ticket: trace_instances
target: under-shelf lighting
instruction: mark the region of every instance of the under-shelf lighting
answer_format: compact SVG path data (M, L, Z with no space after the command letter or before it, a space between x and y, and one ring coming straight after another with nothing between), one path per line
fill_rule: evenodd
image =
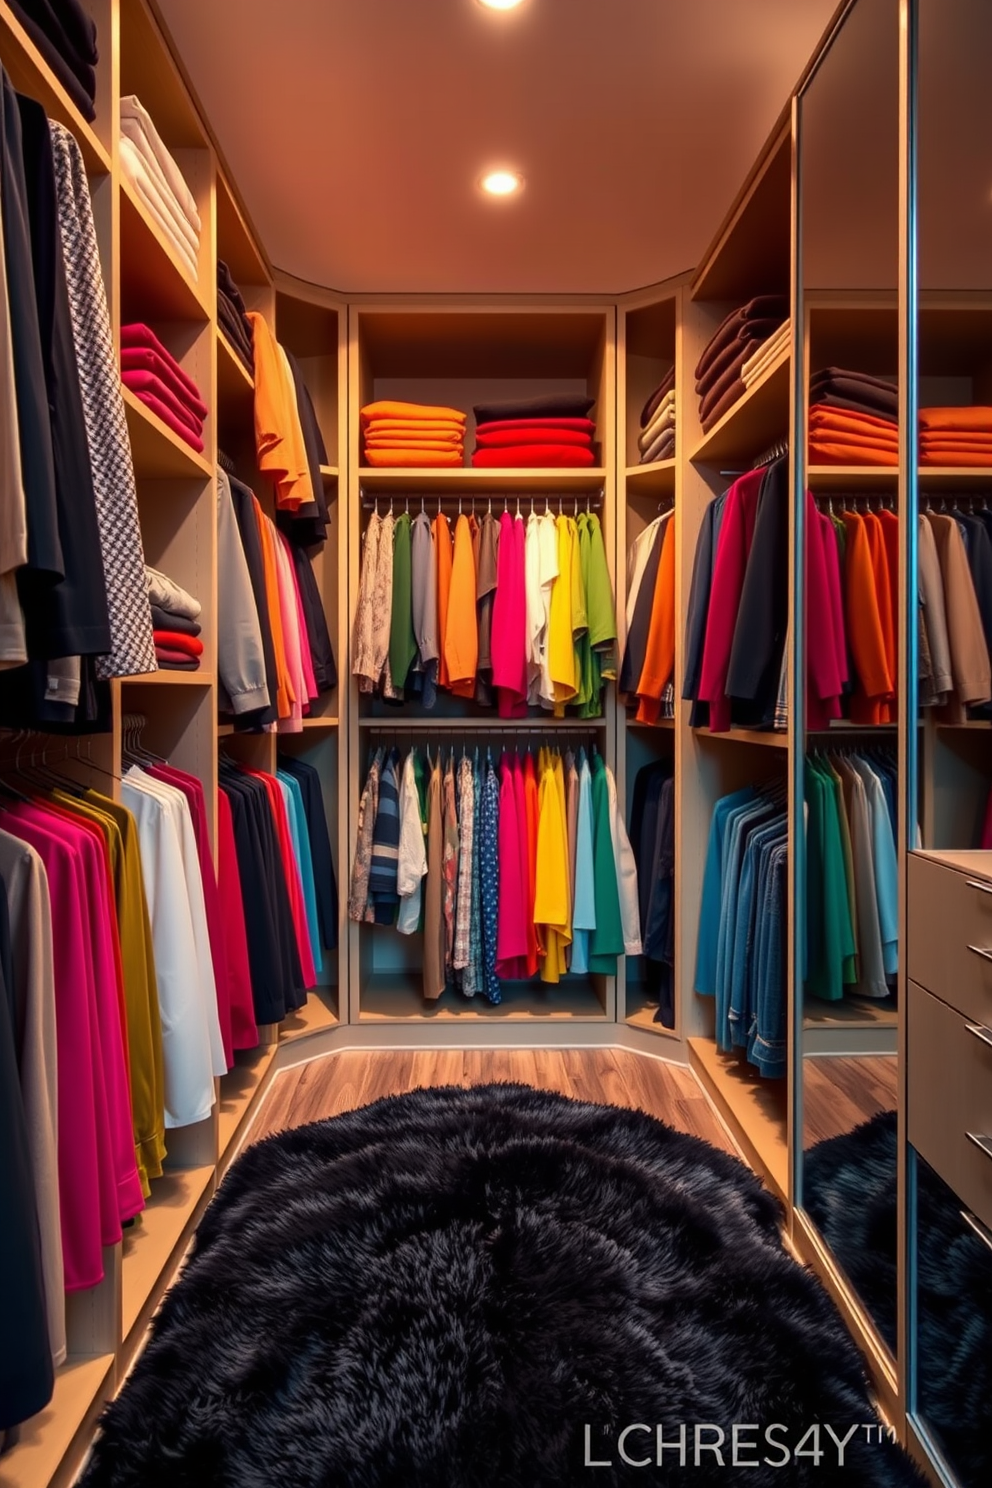
M488 8L501 11L506 11L515 8L522 3L522 0L480 0L481 4Z
M500 197L512 196L522 188L523 178L516 172L505 169L500 169L489 172L482 177L481 184L484 191L493 196Z

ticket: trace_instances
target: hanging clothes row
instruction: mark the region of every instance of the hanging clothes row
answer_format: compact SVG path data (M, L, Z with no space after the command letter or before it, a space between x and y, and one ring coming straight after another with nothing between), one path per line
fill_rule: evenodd
M717 1046L726 1053L738 1048L768 1078L784 1078L787 1067L787 897L788 825L784 786L746 787L716 801L711 822L703 878L694 984L697 993L715 998Z
M635 539L628 551L627 564L626 639L618 689L628 707L636 707L638 722L654 723L661 719L674 717L675 605L675 544L676 518L673 508L656 517Z
M76 139L34 101L16 94L5 72L1 77L3 114L0 144L0 387L0 446L4 494L0 538L0 720L8 724L73 730L109 726L109 678L156 670L151 620L146 592L133 465L85 165Z
M500 718L526 717L528 707L541 707L561 718L569 707L584 719L602 715L604 682L616 678L616 628L612 589L599 516L590 510L554 515L547 499L544 511L522 516L518 497L516 516L506 507L498 518L489 508L479 519L460 510L453 531L440 505L432 522L423 505L417 515L372 512L364 537L360 582L353 634L353 669L361 692L376 693L394 703L412 702L432 709L439 687L464 700L496 707Z
M992 717L992 523L992 510L988 509L985 497L934 497L935 511L925 493L918 530L919 648L920 705L937 709L941 723L962 723L971 717L980 720Z
M220 465L217 471L218 598L220 621L218 633L219 708L232 717L238 731L273 730L298 733L315 700L338 684L329 629L317 580L307 551L269 518L251 489Z
M805 763L806 837L806 991L812 996L833 1002L848 994L877 999L893 994L898 966L897 832L896 762L891 750L844 750L810 754Z
M556 985L564 975L615 974L617 956L641 954L637 874L612 775L595 746L564 753L543 746L538 752L503 749L496 762L491 745L484 750L426 754L412 748L403 761L397 748L375 750L361 798L348 908L352 921L395 926L402 934L423 933L424 998L434 1001L449 987L499 1003L502 981L534 978Z
M674 1028L674 902L676 863L673 765L662 759L643 766L635 776L630 817L630 840L637 872L639 916L642 947L642 976L647 999L658 1004L655 1020L667 1027Z
M245 316L251 327L254 380L254 420L257 470L272 483L278 526L297 546L310 547L325 541L330 519L321 467L328 464L327 452L313 403L297 358L276 340L263 314L249 310Z

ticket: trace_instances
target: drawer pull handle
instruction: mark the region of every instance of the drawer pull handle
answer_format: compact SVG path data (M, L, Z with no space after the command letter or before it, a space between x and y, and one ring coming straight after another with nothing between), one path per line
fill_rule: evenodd
M992 1047L992 1029L980 1024L972 1024L968 1023L966 1027L967 1032L980 1040L986 1044Z
M966 1210L960 1210L961 1217L965 1222L983 1242L992 1251L992 1235L985 1226L974 1216Z
M969 943L968 950L980 957L992 962L992 951Z
M992 1160L992 1137L978 1134L967 1131L966 1135L969 1141L973 1143L981 1151Z
M967 880L967 886L972 889L982 892L986 894L992 895L992 884L982 882L974 880Z

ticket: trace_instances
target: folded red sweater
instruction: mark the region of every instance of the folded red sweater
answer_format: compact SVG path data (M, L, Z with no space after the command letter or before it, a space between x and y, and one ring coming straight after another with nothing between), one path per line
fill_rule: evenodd
M137 322L121 326L121 348L143 348L153 350L170 365L177 378L182 382L190 396L199 400L200 394L198 386L184 370L152 330L145 323Z
M503 419L477 424L477 434L487 434L512 430L541 430L560 429L595 435L595 422L587 418L568 417Z
M198 656L202 654L204 648L201 640L197 637L186 633L168 630L161 630L155 629L153 633L154 644L176 651L181 651L191 656Z
M148 372L156 375L185 406L201 421L206 417L208 410L200 397L188 387L190 379L176 375L176 364L173 358L164 358L152 347L123 347L121 353L121 371Z
M145 371L126 370L122 371L122 382L139 396L147 393L153 395L163 404L170 409L174 416L195 435L199 436L202 432L202 419L195 415L192 410L177 397L162 380L153 373Z
M198 453L202 453L204 449L203 442L188 425L178 419L168 406L153 393L146 391L136 391L135 395L161 419L169 428Z
M592 449L567 445L542 444L477 449L472 457L472 466L493 468L570 466L585 467L594 465L595 459Z
M499 431L493 433L485 432L481 429L477 431L477 443L479 447L486 448L512 447L528 445L558 445L591 448L591 439L589 434L572 430L536 428L529 430L522 429Z

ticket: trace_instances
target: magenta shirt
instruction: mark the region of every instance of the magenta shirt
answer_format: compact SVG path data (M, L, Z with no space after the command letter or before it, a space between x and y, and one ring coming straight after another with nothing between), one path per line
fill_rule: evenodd
M504 751L500 761L500 787L498 841L499 869L497 915L497 949L496 972L498 977L512 979L527 976L527 879L520 867L526 850L526 821L518 815L516 796L516 777L522 778L518 759Z
M524 521L504 512L501 517L497 570L497 584L492 613L491 651L492 657L492 685L496 690L499 717L526 717L527 705L525 556Z
M753 536L759 494L766 472L761 469L744 474L729 488L717 548L706 628L699 691L699 699L709 703L709 725L711 732L723 732L729 730L731 719L731 705L725 691L736 623L747 562Z

